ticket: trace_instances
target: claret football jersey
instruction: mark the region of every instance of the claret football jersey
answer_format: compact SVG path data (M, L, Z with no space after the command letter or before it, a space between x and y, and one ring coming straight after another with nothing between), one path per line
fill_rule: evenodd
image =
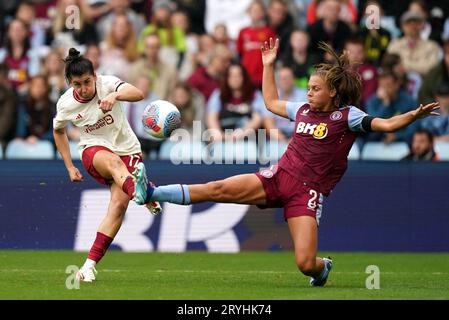
M279 162L279 166L301 181L327 196L342 177L347 167L347 157L359 131L363 133L362 122L363 118L368 115L354 106L350 106L327 112L312 111L309 104L304 102L287 102L287 111L289 118L295 122L295 130L287 149Z
M60 98L57 103L57 113L53 121L54 129L58 129L65 128L69 122L80 128L80 141L78 145L78 150L81 156L83 149L92 146L104 146L120 156L133 154L141 152L141 146L136 136L132 130L127 120L124 110L120 101L116 101L111 111L104 113L99 107L101 99L105 98L110 93L121 90L125 82L114 76L102 76L98 75L96 83L96 95L90 100L85 100L78 96L73 88L68 89Z

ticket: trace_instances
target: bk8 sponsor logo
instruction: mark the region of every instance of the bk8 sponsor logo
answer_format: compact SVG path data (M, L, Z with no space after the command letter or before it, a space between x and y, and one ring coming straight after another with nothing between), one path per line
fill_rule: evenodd
M303 133L312 135L314 138L318 139L322 139L326 137L328 133L328 128L326 123L314 124L302 122L299 122L296 129L296 133Z

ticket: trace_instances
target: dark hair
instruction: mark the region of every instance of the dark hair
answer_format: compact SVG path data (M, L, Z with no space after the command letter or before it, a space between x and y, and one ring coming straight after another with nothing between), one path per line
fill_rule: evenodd
M65 64L65 76L69 83L73 76L81 76L85 74L89 74L94 75L94 70L92 62L81 55L79 51L74 48L70 48L68 56L64 60Z
M23 49L22 54L20 58L22 58L26 56L28 52L31 47L30 42L30 36L28 35L24 40L23 44ZM7 52L12 55L13 53L13 45L11 40L8 35L7 37L6 35L5 42L5 47ZM15 21L17 21L22 24L22 25L26 30L29 35L30 31L29 27L23 20L16 18L15 17L8 25L8 29L10 28L11 24Z
M254 96L254 87L251 79L247 71L244 66L238 63L232 63L226 70L220 86L220 99L223 104L231 101L232 97L232 91L228 83L229 74L232 67L237 67L241 69L243 79L241 88L242 94L241 98L243 102L250 103Z
M430 143L433 144L434 140L434 135L433 137L432 131L431 133L428 129L422 128L420 128L416 130L413 135L422 134L426 135Z
M398 82L400 80L398 76L390 69L380 69L378 74L378 78L380 79L385 78L392 78L394 82Z
M335 63L322 63L316 66L316 69L313 75L317 75L323 78L330 90L335 90L337 95L332 99L334 106L338 107L343 106L355 105L359 103L361 96L362 85L360 76L356 69L357 64L350 62L347 51L339 56L330 45L324 42L319 42L319 48L328 53L334 58Z
M438 87L436 93L437 96L448 96L449 94L449 82L442 82Z

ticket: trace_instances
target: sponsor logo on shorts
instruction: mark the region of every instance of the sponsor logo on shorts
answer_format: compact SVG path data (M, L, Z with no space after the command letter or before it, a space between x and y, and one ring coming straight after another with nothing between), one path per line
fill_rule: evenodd
M267 178L272 178L273 176L273 172L271 170L267 169L263 170L259 173L264 177Z

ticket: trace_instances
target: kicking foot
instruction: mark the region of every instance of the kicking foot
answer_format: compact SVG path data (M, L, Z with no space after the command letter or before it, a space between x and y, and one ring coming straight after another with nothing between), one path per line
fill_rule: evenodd
M134 191L134 196L133 200L139 205L141 205L145 204L147 193L148 180L147 177L145 165L141 162L136 166L136 168L133 173L134 187L135 193Z
M85 268L83 267L77 272L76 277L77 281L91 282L97 279L95 275L98 273L95 267Z
M312 277L310 280L310 285L313 286L324 286L327 281L328 277L333 265L333 262L331 258L329 257L327 258L323 258L324 264L324 268L319 276L315 278Z

